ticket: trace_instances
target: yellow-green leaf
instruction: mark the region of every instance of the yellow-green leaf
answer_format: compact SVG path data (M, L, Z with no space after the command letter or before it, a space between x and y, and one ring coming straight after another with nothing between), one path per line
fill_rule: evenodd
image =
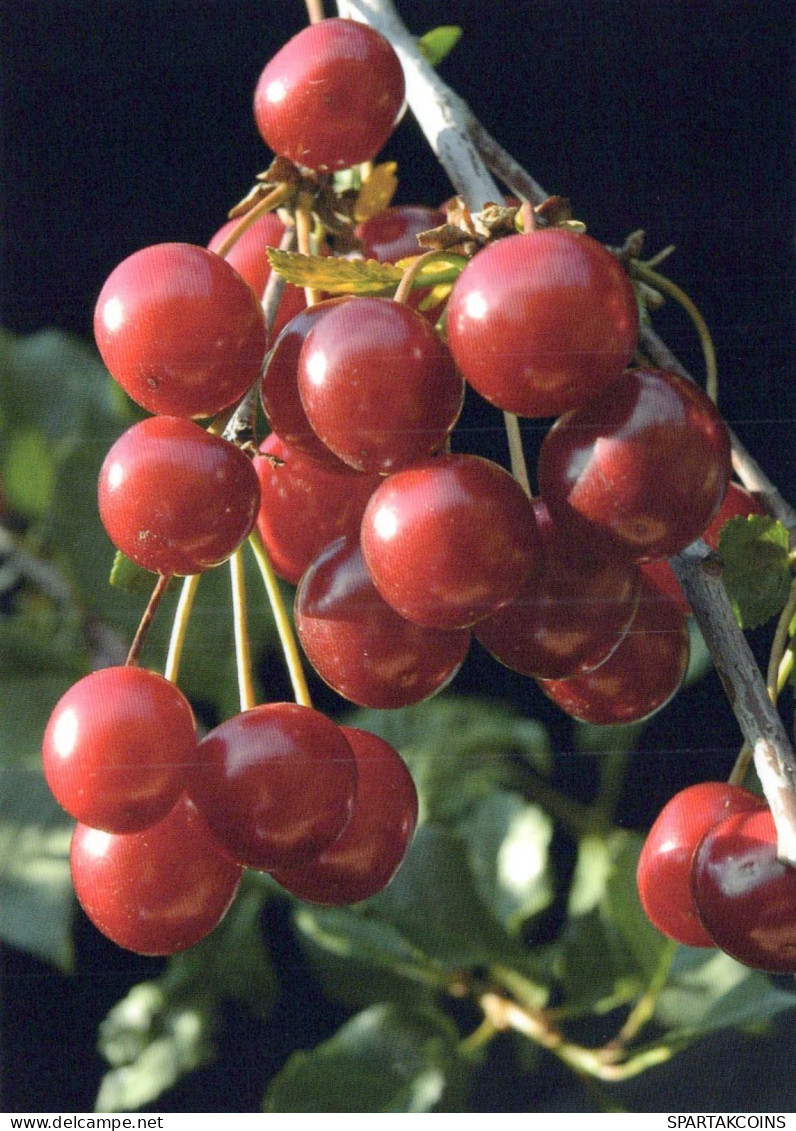
M351 260L340 258L305 255L268 248L268 255L272 268L288 282L303 287L308 287L331 294L347 294L363 295L391 293L400 281L403 273L401 269L391 264L382 264L374 260Z
M451 52L458 42L462 35L462 28L451 25L443 25L430 30L418 39L418 48L430 64L435 67Z
M396 175L397 162L385 162L375 166L361 186L354 210L354 219L360 223L382 212L390 205L398 185L398 179Z

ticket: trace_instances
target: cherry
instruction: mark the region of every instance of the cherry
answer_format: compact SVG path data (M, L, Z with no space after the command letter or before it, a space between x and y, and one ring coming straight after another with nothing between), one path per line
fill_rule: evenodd
M324 300L294 316L281 332L269 356L261 385L261 399L264 412L272 430L292 449L340 471L345 466L320 440L310 425L299 395L297 377L298 359L307 334L318 321L340 304L351 300L347 295Z
M45 730L42 750L44 774L52 794L70 815L87 825L113 833L130 833L149 827L164 818L184 789L188 763L194 757L197 741L195 724L190 704L176 686L154 672L134 667L112 667L93 672L74 684L56 704Z
M372 160L390 136L404 100L404 80L402 68L394 49L382 35L366 25L345 19L327 18L302 30L285 44L268 63L259 78L254 97L254 110L257 128L268 146L276 153L312 170L335 170Z
M526 675L544 679L559 679L586 672L598 666L616 647L627 631L635 614L640 581L637 568L618 559L595 559L567 540L550 516L544 502L536 500L534 505L544 564L538 574L532 574L512 600L474 626L474 636L494 657L511 669Z
M451 454L425 459L386 478L370 499L363 518L361 534L363 556L375 586L389 605L405 618L430 627L453 628L468 627L514 597L526 579L538 566L539 542L532 504L513 477L497 464L475 455Z
M451 352L468 383L490 402L507 411L530 417L555 416L581 404L602 393L631 360L638 333L637 305L629 279L618 259L591 237L557 227L496 240L477 253L455 282L448 304L446 327Z
M100 472L98 494L101 519L113 544L143 568L166 574L197 574L225 560L251 531L257 516L260 500L259 481L248 457L237 447L188 420L179 417L159 416L140 421L121 435L108 452Z
M125 835L109 833L78 823L72 837L70 861L73 884L78 900L94 926L119 946L146 955L169 955L194 945L213 930L227 911L237 891L243 870L218 845L196 808L184 795L163 820L146 830Z
M394 262L420 254L422 250L417 241L417 235L443 225L446 221L445 211L420 205L398 205L386 209L355 226L355 234L362 243L365 257L375 259L380 262Z
M695 851L705 834L716 824L732 814L760 808L764 804L758 796L742 788L726 783L710 781L687 787L669 800L656 819L645 841L637 866L637 887L644 911L654 926L664 934L683 944L696 947L714 947L714 942L699 922L691 891L690 880L692 860Z
M308 420L322 442L343 461L361 472L386 473L442 448L462 409L464 386L449 351L427 320L409 306L385 298L365 297L337 306L316 322L307 335L298 362L298 389Z
M715 944L741 963L773 973L796 974L796 869L778 860L776 831L770 809L760 807L725 817L706 833L693 856L691 875L692 897L702 925Z
M572 717L598 725L608 725L642 720L661 708L673 697L683 680L688 663L689 641L686 619L672 599L656 590L642 576L637 611L629 630L612 653L593 671L566 679L539 681L539 685L546 695Z
M94 334L100 354L114 378L137 403L154 413L191 417L212 415L239 399L258 377L266 350L266 325L258 297L231 265L205 248L183 243L162 243L139 250L119 264L107 279L98 298L94 318Z
M538 464L540 491L556 522L596 549L625 554L637 560L671 557L701 534L721 506L731 473L729 433L720 415L706 395L691 382L672 372L654 369L633 369L616 378L604 394L561 417L547 433L541 447Z
M331 905L351 904L369 898L387 886L405 858L417 822L418 800L414 784L407 768L397 751L381 738L356 728L341 727L356 757L358 773L357 795L352 816L341 836L302 868L289 871L280 870L270 873L284 888L299 898L310 902Z
M358 540L339 538L328 546L310 566L301 581L295 600L295 622L299 639L310 662L321 677L344 698L363 706L388 710L416 703L436 693L454 677L468 653L471 639L469 629L437 629L420 626L402 618L380 596L367 572Z
M271 270L266 251L267 247L278 247L286 227L276 213L270 212L259 217L239 238L224 258L251 287L258 298L262 299ZM275 338L291 318L307 307L303 288L286 283L278 309L271 337ZM208 250L216 251L230 233L240 222L240 216L226 222L214 235L208 243Z
M297 584L304 572L325 546L343 534L358 538L362 516L370 496L381 481L380 476L359 474L337 460L336 467L320 464L292 449L273 433L260 446L261 455L253 460L261 487L261 505L257 520L257 528L277 574L292 584Z
M189 777L188 792L221 845L241 864L261 870L299 867L314 857L338 837L348 823L353 807L357 780L356 759L339 727L314 709L291 703L268 703L240 713L219 724L199 743L196 766Z

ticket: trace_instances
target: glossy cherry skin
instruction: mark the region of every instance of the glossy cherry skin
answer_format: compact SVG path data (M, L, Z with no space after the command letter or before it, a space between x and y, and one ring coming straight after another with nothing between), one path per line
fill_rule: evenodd
M667 558L682 550L703 532L722 504L731 472L729 434L714 404L693 383L667 370L633 369L616 378L607 393L561 417L544 437L538 461L539 490L557 523L597 550L622 553L636 560Z
M276 213L271 212L261 216L239 238L224 258L251 287L257 297L262 299L271 270L266 248L279 246L285 227ZM290 319L306 307L305 295L301 287L286 283L270 338L274 340ZM216 251L230 233L240 222L240 216L225 222L208 243L208 250Z
M672 599L654 589L642 577L636 614L628 631L609 657L594 670L568 679L539 681L539 685L546 695L572 717L598 725L608 725L640 721L663 707L674 695L682 682L688 665L689 641L686 619Z
M307 417L299 393L297 375L298 361L306 336L319 320L341 304L351 300L351 296L337 296L317 303L294 316L281 332L270 354L261 384L261 402L270 427L290 448L339 471L346 465L317 437Z
M393 262L420 254L423 250L418 243L416 235L443 225L447 221L444 211L420 205L398 205L386 209L355 226L355 235L362 241L364 256L382 262Z
M371 498L362 519L361 542L367 568L379 593L400 615L419 624L441 628L467 628L513 598L539 562L539 540L532 504L512 476L497 464L474 455L450 454L423 460L386 478Z
M196 764L187 789L221 845L243 865L262 870L299 867L317 855L341 834L351 816L356 792L357 773L355 756L339 727L316 710L291 703L269 703L232 716L209 733L199 745Z
M362 517L369 498L381 481L380 476L360 474L338 461L336 468L321 464L291 449L273 433L260 446L261 454L252 461L261 487L261 504L257 520L257 528L277 574L292 584L297 584L307 568L327 545L342 535L358 538Z
M218 844L193 804L184 795L163 820L146 830L126 835L107 833L78 823L72 838L70 862L75 894L90 920L106 936L121 947L145 955L168 955L189 948L209 934L225 915L239 887L242 869Z
M634 565L620 559L594 559L564 537L541 500L535 500L534 505L542 552L542 568L528 579L513 600L476 624L473 630L476 639L498 660L511 669L529 676L545 679L565 678L592 670L606 659L624 637L635 615L640 583L638 571Z
M320 319L307 334L299 359L297 374L299 393L307 417L315 433L342 461L362 472L387 473L441 449L458 418L463 404L464 384L455 367L449 351L426 318L408 306L385 298L365 297L340 305Z
M295 626L304 651L318 674L343 697L362 706L380 709L392 709L420 702L445 687L456 674L470 649L470 630L427 628L404 619L386 603L375 588L365 565L358 540L341 538L330 544L307 569L295 598Z
M713 826L732 814L757 809L763 806L761 798L746 790L728 783L710 781L687 787L670 799L658 815L645 841L637 866L637 889L646 915L657 929L677 942L694 947L712 947L716 944L700 923L691 892L690 876L693 856L701 840Z
M694 854L691 873L691 889L694 903L702 925L715 944L744 965L779 974L796 974L796 869L777 860L776 831L770 809L762 807L726 817L707 832Z
M197 574L227 559L253 528L260 505L259 481L249 459L240 449L183 418L162 416L142 420L123 433L110 449L100 471L98 493L100 515L109 537L116 547L140 566L162 574Z
M384 145L392 131L404 99L404 80L401 65L391 45L382 35L366 25L345 19L329 18L305 28L285 44L267 64L258 81L254 99L254 113L259 132L273 152L314 170L338 170L371 160Z
M166 243L143 248L120 263L104 283L94 312L94 332L98 349L111 374L133 400L151 412L188 417L208 416L237 401L258 377L266 350L266 325L258 296L232 266L205 248L185 243Z
M448 302L446 327L450 349L467 382L489 401L502 409L527 417L556 416L602 393L630 361L636 344L638 328L638 309L630 281L618 260L590 236L556 228L496 240L477 253L457 279Z
M418 801L414 783L404 762L396 750L379 737L356 728L341 727L357 759L358 777L357 794L352 817L341 836L301 869L270 873L284 888L302 900L327 905L346 905L369 898L385 888L397 871L406 856L417 821Z
M194 756L197 742L195 722L190 705L178 687L156 673L137 667L113 667L95 671L78 681L58 700L45 729L42 750L44 774L52 794L69 814L90 827L116 833L131 833L151 826L166 816L184 789L188 765Z

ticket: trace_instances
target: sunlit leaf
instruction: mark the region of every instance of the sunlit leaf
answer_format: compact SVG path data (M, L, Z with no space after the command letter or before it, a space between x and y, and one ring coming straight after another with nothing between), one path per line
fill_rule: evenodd
M784 525L766 514L732 518L724 525L719 538L719 549L724 565L723 578L740 626L745 629L757 628L779 613L787 599L791 581L788 553L789 547L789 534Z
M418 47L425 58L433 67L437 67L442 60L455 48L462 35L462 30L459 26L443 25L432 29L419 38Z

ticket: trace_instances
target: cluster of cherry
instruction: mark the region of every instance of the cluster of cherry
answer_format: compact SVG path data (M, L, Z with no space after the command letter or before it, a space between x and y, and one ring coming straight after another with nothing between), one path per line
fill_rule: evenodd
M226 224L206 248L173 243L144 248L117 266L103 286L95 313L96 342L111 374L135 401L154 415L130 427L109 450L99 480L99 512L112 543L137 564L162 575L198 574L229 558L256 526L279 575L297 585L294 622L306 654L323 679L354 703L380 708L405 706L430 696L454 678L474 638L502 663L531 677L569 714L599 724L644 718L669 700L681 682L689 655L685 613L649 572L717 522L730 478L729 438L721 417L703 392L671 371L632 367L639 318L634 292L621 261L586 234L554 226L487 242L462 270L447 300L444 336L417 305L380 297L338 297L305 308L299 289L288 287L263 375L268 337L260 300L269 269L265 248L278 242L283 222L270 213L249 227L224 258L215 253L230 231ZM168 953L193 944L216 924L233 898L244 866L269 872L300 898L330 903L357 902L388 884L404 857L418 816L416 790L398 753L372 734L338 726L307 706L277 702L242 711L198 742L191 708L177 687L150 671L130 666L93 673L69 690L53 711L44 739L44 770L54 795L79 822L72 843L72 870L78 898L99 928L122 945L146 953ZM390 44L367 26L329 18L297 35L267 65L256 88L255 115L264 140L282 158L323 174L371 160L393 128L404 99L402 68ZM506 413L556 420L541 446L536 500L505 469L477 455L450 451L466 385ZM396 208L361 224L355 233L367 257L392 261L417 251L416 234L441 220L434 210ZM258 382L271 433L256 457L194 421L230 409Z

